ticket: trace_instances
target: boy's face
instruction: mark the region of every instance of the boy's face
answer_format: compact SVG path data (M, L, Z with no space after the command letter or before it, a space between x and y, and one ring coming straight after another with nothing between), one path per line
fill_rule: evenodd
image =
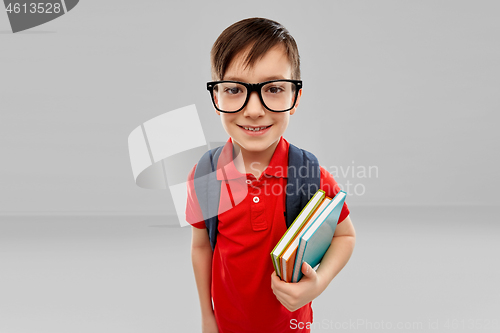
M267 110L262 104L256 91L252 92L244 109L235 113L222 113L216 110L217 114L221 117L222 124L234 143L242 149L243 153L247 152L251 154L256 153L274 152L280 138L283 134L288 126L289 118L295 111L299 104L300 98L302 92L300 89L294 109L284 112L274 112ZM278 45L270 50L260 59L255 62L253 67L243 68L243 54L245 51L239 53L231 62L222 80L231 80L249 83L258 83L276 79L291 79L291 66L283 46ZM271 126L268 128L257 132L245 130L243 127L262 127Z

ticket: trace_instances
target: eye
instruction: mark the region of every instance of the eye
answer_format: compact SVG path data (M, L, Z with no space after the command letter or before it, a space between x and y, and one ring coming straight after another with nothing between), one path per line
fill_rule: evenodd
M285 90L283 89L285 88L278 86L270 86L272 87L268 87L267 92L271 93L272 94L277 94Z
M243 91L237 87L233 87L231 88L226 88L225 87L224 92L231 95L233 95L237 94Z

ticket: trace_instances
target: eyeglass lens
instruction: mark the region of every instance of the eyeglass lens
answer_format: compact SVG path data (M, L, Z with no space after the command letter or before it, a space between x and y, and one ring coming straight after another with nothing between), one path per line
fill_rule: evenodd
M295 101L295 83L284 81L269 82L261 88L261 96L266 107L274 111L283 111L291 108ZM247 98L248 90L244 85L238 83L225 82L214 85L213 92L213 98L216 105L220 110L230 112L238 110L242 108Z

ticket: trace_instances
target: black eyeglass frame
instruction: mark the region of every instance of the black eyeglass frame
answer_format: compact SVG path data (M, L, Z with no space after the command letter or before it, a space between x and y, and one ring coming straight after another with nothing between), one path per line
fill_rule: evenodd
M251 92L256 91L263 106L268 110L272 112L285 112L293 109L296 103L299 91L302 87L302 80L280 79L253 84L237 81L226 80L220 81L215 81L207 82L207 89L210 93L214 106L218 111L226 113L235 113L240 111L247 105ZM295 86L295 93L293 105L288 109L279 111L271 110L265 103L262 96L261 90L264 85L274 82L292 82ZM246 87L247 93L245 101L242 107L235 111L224 111L218 108L215 102L213 92L214 86L219 83L237 83L242 85Z

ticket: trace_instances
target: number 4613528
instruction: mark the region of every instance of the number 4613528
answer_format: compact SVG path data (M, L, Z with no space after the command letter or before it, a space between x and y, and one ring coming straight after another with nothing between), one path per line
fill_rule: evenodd
M43 14L43 13L50 14L54 13L56 14L60 13L62 8L60 3L54 3L56 4L48 3L36 3L25 3L21 4L17 3L9 3L7 7L6 6L6 10L9 14L13 13L17 14L20 13L29 14L27 13L36 14L34 13Z

